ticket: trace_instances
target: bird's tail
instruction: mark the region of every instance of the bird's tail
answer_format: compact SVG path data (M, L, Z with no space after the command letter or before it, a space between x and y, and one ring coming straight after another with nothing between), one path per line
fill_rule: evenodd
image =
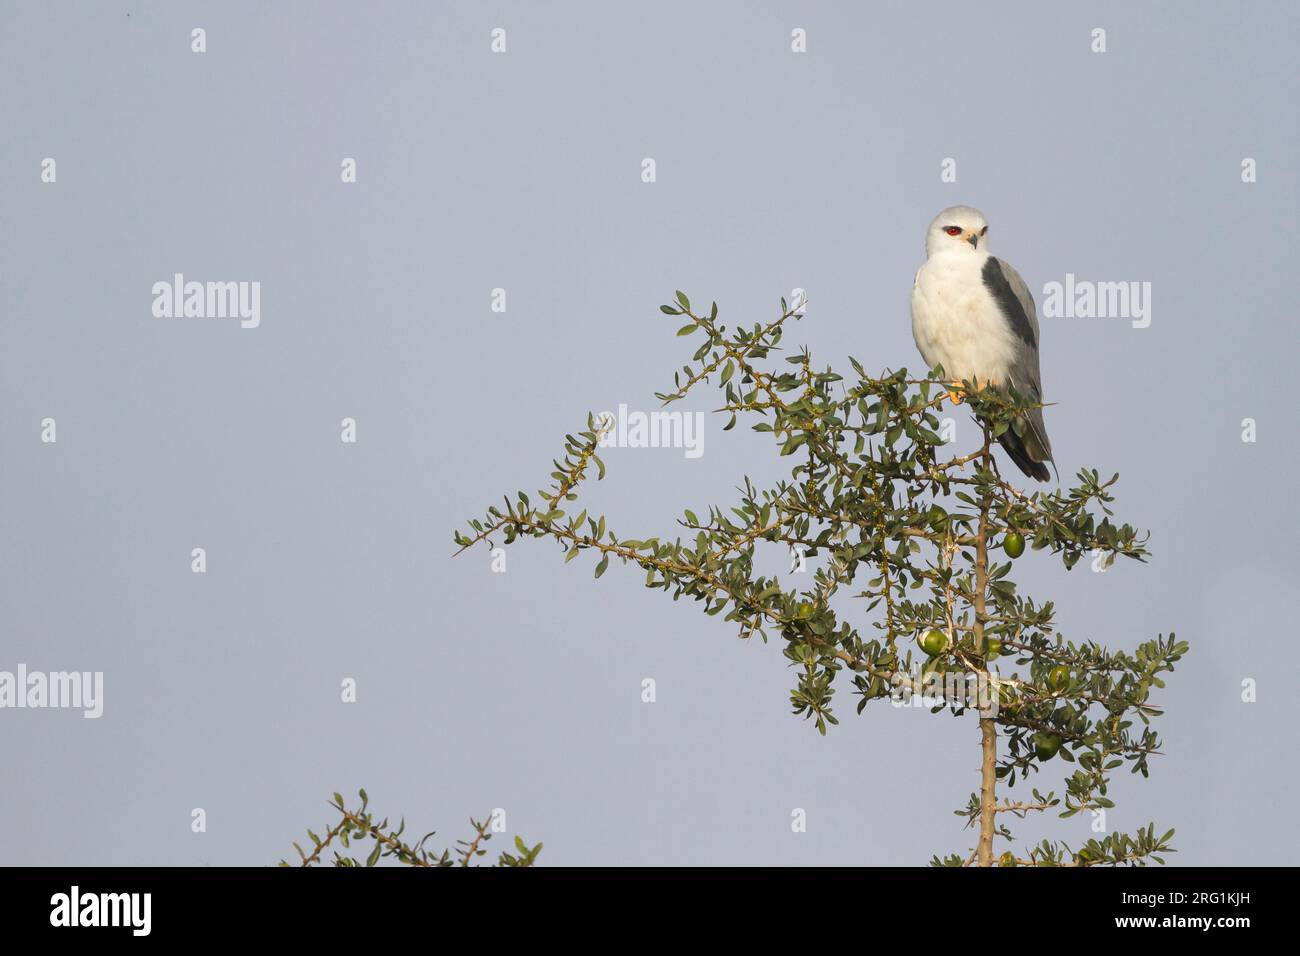
M1011 459L1024 474L1041 482L1049 481L1051 476L1044 462L1051 461L1051 449L1046 437L1040 410L1034 409L1025 420L1017 420L999 437L999 441ZM1037 415L1037 421L1032 420Z

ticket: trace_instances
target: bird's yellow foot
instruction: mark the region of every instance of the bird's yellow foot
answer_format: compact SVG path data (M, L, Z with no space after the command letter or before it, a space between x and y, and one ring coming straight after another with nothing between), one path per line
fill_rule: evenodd
M952 381L947 394L954 405L959 404L965 394L961 381ZM979 378L973 378L972 381L975 391L978 392L990 387L999 387L1000 383L995 379L980 380Z

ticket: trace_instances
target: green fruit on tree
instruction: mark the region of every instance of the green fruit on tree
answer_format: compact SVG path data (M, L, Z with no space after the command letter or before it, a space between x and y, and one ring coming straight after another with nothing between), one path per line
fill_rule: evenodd
M947 523L948 516L944 509L937 505L933 505L928 512L928 522L931 528L937 532L943 531Z
M988 638L985 642L985 659L995 658L1001 655L1002 649L1002 643L1000 639L994 638Z
M1025 542L1023 536L1016 532L1010 532L1004 537L1003 544L1003 550L1011 558L1017 558L1023 554L1025 549Z
M1015 867L1017 863L1013 853L1010 851L1006 851L1001 856L999 860L999 867Z
M1050 670L1047 677L1047 684L1051 690L1059 692L1069 685L1070 673L1068 666L1062 665L1057 665Z
M947 644L946 634L937 629L931 629L918 637L918 644L927 655L933 657L943 652Z
M1061 745L1061 738L1055 734L1039 733L1033 737L1034 750L1038 759L1044 761L1048 760L1055 756Z

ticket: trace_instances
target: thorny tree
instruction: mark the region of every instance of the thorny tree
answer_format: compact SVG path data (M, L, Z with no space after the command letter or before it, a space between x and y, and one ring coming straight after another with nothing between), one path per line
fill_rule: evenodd
M453 535L461 551L500 536L507 545L522 537L552 539L570 561L586 551L597 552L596 578L615 560L644 570L648 587L698 601L705 613L737 624L742 638L779 634L798 677L790 703L821 732L838 721L831 707L838 680L850 680L859 713L873 700L899 699L918 689L933 711L978 712L981 788L958 813L979 834L972 852L931 859L933 865L1072 865L1163 863L1173 830L1158 836L1154 826L1089 840L1076 849L1050 840L1016 850L1006 816L1053 811L1064 817L1114 805L1107 795L1110 773L1125 765L1144 776L1160 742L1149 721L1160 712L1149 699L1188 648L1172 635L1143 643L1132 653L1063 640L1055 626L1053 605L1019 594L1009 572L1027 544L1072 566L1088 555L1103 569L1118 556L1145 560L1145 537L1111 520L1112 485L1092 470L1082 470L1069 490L1026 493L1000 476L990 445L1031 403L1017 394L944 383L941 368L915 379L903 370L873 378L852 358L853 379L815 367L807 348L777 361L785 325L800 314L784 302L774 322L730 329L718 322L718 306L697 313L681 292L661 312L687 320L676 335L703 337L690 363L674 376L674 391L656 396L667 405L706 382L722 389L728 430L744 415L759 419L752 429L771 434L780 455L791 459L790 479L760 490L746 477L735 507L712 507L704 518L686 509L674 537L621 538L603 517L574 512L579 486L592 470L606 474L598 452L605 423L588 418L586 431L566 437L564 456L537 504L521 491ZM758 541L777 542L821 560L809 587L799 590L753 572ZM937 432L942 402L959 398L967 402L983 433L978 449L949 457ZM1021 783L1056 756L1072 765L1061 796L1032 789L1028 799L998 803L997 784ZM960 688L984 688L984 697L952 693ZM1014 845L997 857L996 837Z
M378 820L369 808L369 797L363 788L359 793L360 802L355 809L348 808L340 793L334 793L330 805L338 817L337 822L327 827L323 837L308 829L307 834L311 842L310 853L297 842L293 844L299 856L298 866L305 868L323 864L328 860L334 867L373 867L383 859L414 867L468 867L487 853L485 843L492 839L490 821L479 822L471 819L474 835L439 853L425 847L433 832L414 842L403 840L407 825L403 818L395 828L386 818ZM514 844L519 856L503 851L495 862L496 867L531 867L542 849L542 843L530 847L517 836ZM351 849L357 843L366 853L365 861L342 852ZM292 866L287 860L281 860L279 866Z

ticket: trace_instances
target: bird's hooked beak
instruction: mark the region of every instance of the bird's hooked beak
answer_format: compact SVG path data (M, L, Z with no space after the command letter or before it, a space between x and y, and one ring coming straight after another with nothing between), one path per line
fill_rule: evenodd
M971 244L973 248L978 249L979 234L973 232L967 237L967 241Z

